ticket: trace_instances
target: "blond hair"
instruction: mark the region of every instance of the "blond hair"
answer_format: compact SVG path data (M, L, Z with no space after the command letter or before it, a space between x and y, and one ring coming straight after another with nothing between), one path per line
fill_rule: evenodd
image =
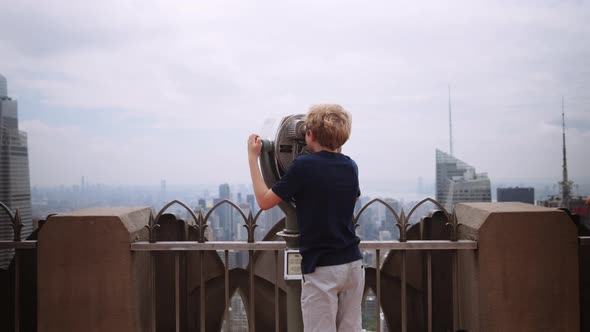
M352 116L340 105L336 104L320 104L311 106L306 116L305 122L307 130L311 130L319 144L332 150L340 148L349 138L351 131Z

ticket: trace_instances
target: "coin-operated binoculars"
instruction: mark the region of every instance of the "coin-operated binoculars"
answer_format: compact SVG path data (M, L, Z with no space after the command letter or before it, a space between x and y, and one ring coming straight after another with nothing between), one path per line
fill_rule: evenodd
M306 147L305 137L306 131L303 114L285 116L281 121L274 141L264 139L262 143L262 149L260 157L261 171L266 185L270 188L285 174L288 168L296 157L300 155L309 153ZM283 231L276 234L284 238L289 248L298 248L298 243L299 233L295 206L295 202L288 202L282 201L279 205L286 217L285 227Z
M260 157L261 171L266 185L270 188L285 174L288 168L297 156L308 153L305 140L306 130L303 114L285 116L280 122L274 142L264 138L262 145L262 149ZM282 201L279 206L285 215L285 228L276 234L285 239L288 248L285 252L285 266L284 273L286 281L288 332L295 332L303 331L300 301L301 293L301 283L292 281L301 278L300 265L301 257L298 253L299 243L299 231L295 205L294 201L288 202Z

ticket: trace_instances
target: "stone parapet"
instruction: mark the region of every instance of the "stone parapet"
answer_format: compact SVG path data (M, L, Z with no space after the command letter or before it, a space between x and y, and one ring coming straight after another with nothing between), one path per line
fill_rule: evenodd
M52 216L39 232L38 249L38 332L119 331L149 331L149 319L151 299L150 274L150 260L149 253L135 253L130 250L130 242L148 239L147 229L143 228L149 220L150 208L104 208L88 209Z
M578 255L577 232L574 224L563 211L520 203L466 203L457 205L455 210L458 220L461 224L459 238L478 241L478 251L459 251L459 294L461 299L459 317L463 328L470 332L531 331L580 331Z

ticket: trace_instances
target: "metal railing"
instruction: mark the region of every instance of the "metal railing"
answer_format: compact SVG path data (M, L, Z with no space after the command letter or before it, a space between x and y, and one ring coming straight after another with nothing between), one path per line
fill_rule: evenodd
M224 273L225 289L226 316L230 298L228 281L229 279L228 251L247 251L252 261L254 251L273 251L275 259L275 277L281 278L278 256L280 252L287 248L283 241L267 241L255 243L216 241L201 243L194 241L167 241L158 243L141 242L131 243L131 250L135 251L168 252L174 252L175 266L175 298L176 330L180 331L180 296L179 292L180 278L180 253L186 251L196 251L202 254L208 251L223 251L225 269ZM362 241L359 249L366 250L375 250L376 266L380 266L381 251L388 250L394 250L402 252L402 279L401 283L402 295L400 300L402 304L402 331L407 330L406 293L405 251L425 251L427 256L429 295L428 308L428 330L432 332L432 297L431 293L432 275L431 251L446 250L472 250L477 249L477 241L451 241L430 240L426 241L409 241L405 242L393 241ZM201 331L205 331L206 316L205 311L205 292L200 292L201 310L199 319ZM249 326L251 331L255 331L255 314L254 297L250 295L250 301ZM249 264L250 289L249 293L254 295L254 277L253 264ZM376 273L377 279L377 287L376 291L377 299L381 298L381 290L380 273ZM275 301L275 313L276 331L280 330L278 325L279 315L278 301ZM205 281L203 277L205 267L201 263L201 290L206 289L204 285ZM375 315L379 316L381 309L378 301ZM459 300L457 295L453 307L457 310ZM275 299L278 299L278 288L275 288ZM156 319L156 314L152 312L152 318ZM453 289L457 289L455 281ZM378 331L382 330L378 324ZM456 268L453 273L456 277ZM203 255L200 261L204 261ZM156 322L152 321L154 327ZM458 322L454 323L459 326Z
M230 251L247 251L249 259L248 270L249 304L248 322L250 331L256 331L255 318L255 274L253 260L256 252L272 252L274 264L274 277L276 281L283 276L279 263L280 253L287 247L283 241L254 241L254 234L261 211L254 216L250 212L247 216L238 206L229 201L221 201L204 215L200 213L196 214L182 202L174 201L167 204L155 217L150 217L147 227L149 231L149 241L130 243L130 250L134 252L150 252L152 261L152 287L155 287L155 265L154 252L169 252L174 254L174 287L176 331L180 330L180 282L182 254L195 251L200 257L201 264L199 268L200 278L199 309L199 331L206 331L206 297L204 256L208 252L222 251L224 266L224 297L225 305L224 316L229 324L229 268L228 255ZM460 225L454 215L448 213L434 200L426 199L419 203L406 216L403 211L399 214L390 206L377 198L365 205L354 218L354 222L358 225L359 216L372 204L382 204L396 217L396 225L400 231L399 241L362 241L360 245L361 250L374 251L376 259L375 266L375 280L377 331L381 331L381 314L382 283L380 270L382 253L387 250L400 255L400 284L401 290L400 303L401 331L408 330L406 258L408 252L420 252L425 254L426 266L427 330L432 331L433 314L432 283L432 252L452 252L452 263L450 269L452 273L452 285L453 331L461 329L461 322L458 263L457 255L459 250L477 250L477 242L457 240L457 230ZM0 240L0 249L14 249L14 287L13 291L14 319L14 331L20 331L21 313L20 295L22 290L19 282L21 273L20 258L22 250L37 250L37 241L22 241L21 236L22 222L18 211L12 212L7 206L0 202L0 213L6 213L14 232L13 240ZM417 207L429 201L439 208L450 231L450 240L414 240L408 239L409 220ZM236 208L244 219L244 226L248 232L247 242L227 241L207 241L205 233L211 215L221 204L228 204ZM177 203L187 210L196 223L187 226L197 230L197 241L155 241L160 220L166 209ZM279 282L274 282L274 331L280 331ZM580 246L590 246L590 236L579 236L578 241ZM156 330L156 312L155 301L152 305L152 329ZM428 222L429 216L420 221L420 226ZM226 331L232 327L226 323Z
M174 252L175 323L176 331L180 331L181 327L180 309L181 305L180 292L180 256L182 252L198 252L200 256L199 278L200 282L199 293L199 327L201 331L206 331L205 301L206 297L204 256L206 252L223 251L224 262L225 312L226 330L230 330L228 311L230 298L229 285L229 268L228 255L229 251L247 251L249 259L248 270L249 288L248 323L250 331L256 331L256 313L254 297L255 291L254 252L273 251L275 284L274 295L274 306L275 331L279 331L279 293L278 280L283 277L279 265L279 253L286 249L285 241L254 241L254 232L261 210L254 217L251 212L246 216L239 207L230 201L225 200L219 202L204 215L200 213L196 214L184 203L177 201L172 201L159 211L155 218L150 217L148 228L150 232L150 241L131 243L131 251L166 252ZM370 205L380 203L394 215L400 234L399 241L361 241L360 250L374 251L376 259L375 268L375 281L377 327L377 331L381 331L381 307L380 300L382 296L381 283L381 252L386 251L400 252L400 287L401 291L400 304L401 330L404 332L408 330L406 252L411 251L425 252L426 257L427 299L427 321L428 331L432 331L432 251L450 251L452 255L451 267L452 285L453 331L458 331L462 325L459 311L458 274L457 250L477 250L477 241L457 241L457 230L460 225L455 216L450 214L435 200L428 198L415 205L406 216L403 209L399 215L390 205L379 199L372 200L360 209L354 219L356 226L360 217ZM207 241L204 234L211 214L223 204L228 204L236 209L244 219L244 226L248 232L247 242ZM450 240L408 240L408 230L411 225L409 220L419 206L428 202L435 204L445 221L445 225L450 227ZM187 226L196 229L199 241L156 241L156 230L159 226L159 220L167 209L174 204L180 205L191 215L195 223ZM155 293L155 261L152 254L152 286ZM152 327L156 327L155 297L152 304ZM428 222L429 218L423 218L420 223Z

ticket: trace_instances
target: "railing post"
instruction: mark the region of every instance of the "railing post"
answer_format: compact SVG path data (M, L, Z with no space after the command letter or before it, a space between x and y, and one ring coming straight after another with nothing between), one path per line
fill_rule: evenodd
M252 250L248 250L249 258L249 262L251 262L249 265L249 294L250 292L249 301L249 327L250 331L255 331L255 315L256 317L255 310L255 298L254 265L253 263L254 259L254 254Z
M275 298L275 311L274 315L275 325L275 332L279 332L280 325L279 322L280 315L279 312L280 303L279 302L279 296L278 279L280 275L279 260L278 256L279 252L275 250L274 252L273 250L274 255L275 271L274 278L275 276L274 294Z
M432 324L432 259L431 252L429 249L427 252L427 316L428 332L432 332L433 327Z
M156 331L157 322L156 318L157 316L156 303L157 299L156 292L157 294L156 287L156 263L155 252L149 252L150 262L150 288L153 294L150 300L150 327L152 332Z
M15 249L14 256L14 268L15 266L14 283L15 287L14 288L14 320L15 332L20 332L20 312L21 308L20 301L20 277L21 279L20 272L20 256L19 249Z
M199 295L200 310L199 314L200 330L202 332L206 332L206 326L205 295L206 291L205 284L205 267L204 269L205 261L205 254L204 250L199 252L200 262L199 271L200 275L199 279L200 279Z
M229 251L224 249L224 289L225 305L224 314L226 323L225 327L225 331L231 331L231 321L229 313L230 302L229 283Z
M174 277L175 291L175 331L180 332L180 260L180 253L175 251L174 256L174 271L175 279Z
M376 249L376 264L375 268L376 278L376 304L377 326L377 331L380 332L381 330L381 314L380 316L381 310L381 259L380 254L381 256L381 251L378 249Z

